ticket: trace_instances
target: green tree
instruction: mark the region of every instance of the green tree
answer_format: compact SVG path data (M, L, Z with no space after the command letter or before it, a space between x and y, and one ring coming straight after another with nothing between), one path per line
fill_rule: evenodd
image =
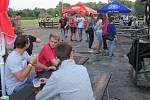
M96 10L104 4L101 2L98 3L94 2L89 2L84 4L88 5L87 6L95 10Z
M135 11L135 15L138 16L144 16L144 3L143 3L136 1L135 2L134 7Z
M14 15L14 10L12 8L8 8L8 15L10 16Z

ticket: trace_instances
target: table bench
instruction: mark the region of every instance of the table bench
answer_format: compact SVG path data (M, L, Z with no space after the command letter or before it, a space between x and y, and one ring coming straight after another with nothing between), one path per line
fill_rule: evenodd
M58 21L51 20L49 21L43 21L39 22L39 27L42 27L40 28L44 27L44 28L48 27L55 28L53 27L58 27L59 23Z
M76 64L83 65L88 61L89 57L78 56L74 56L74 61L75 59Z
M106 93L107 99L108 100L109 100L109 96L108 85L111 78L111 76L112 74L105 73L101 73L100 75L92 85L93 87L93 91L95 99L96 100L102 100L104 95L104 93Z

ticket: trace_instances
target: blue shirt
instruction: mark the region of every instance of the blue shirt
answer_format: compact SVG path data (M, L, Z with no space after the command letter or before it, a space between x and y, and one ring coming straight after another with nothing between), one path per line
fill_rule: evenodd
M113 23L109 23L107 27L107 30L110 35L115 38L116 32L116 28L114 24Z
M92 91L90 79L86 68L82 65L76 65L73 59L70 59L68 60L63 61L58 70L52 73L52 74L48 80L46 84L43 88L36 96L36 100L51 100L53 98L57 98L57 100L95 100L93 95L93 91Z

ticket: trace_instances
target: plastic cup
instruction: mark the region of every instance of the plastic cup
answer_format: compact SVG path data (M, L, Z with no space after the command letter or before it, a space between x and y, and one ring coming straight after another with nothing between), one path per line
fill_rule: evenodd
M41 84L39 79L37 78L35 79L33 79L34 92L37 94L41 89Z

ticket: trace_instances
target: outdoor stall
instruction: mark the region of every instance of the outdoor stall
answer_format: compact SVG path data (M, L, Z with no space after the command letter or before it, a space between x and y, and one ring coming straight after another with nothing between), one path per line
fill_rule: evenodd
M116 13L114 12L119 13L130 13L131 11L131 9L121 3L116 1L113 1L97 9L97 12L100 13Z
M93 9L88 7L84 4L80 2L78 3L77 4L66 7L63 9L63 13L70 13L68 14L72 13L76 13L87 14L96 14L96 11Z

